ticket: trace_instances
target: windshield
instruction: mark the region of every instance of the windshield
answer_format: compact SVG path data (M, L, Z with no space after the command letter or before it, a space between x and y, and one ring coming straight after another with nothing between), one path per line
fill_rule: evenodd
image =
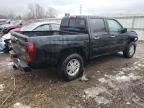
M19 30L23 31L31 31L37 27L37 24L35 23L30 23L32 24L28 24L24 26Z

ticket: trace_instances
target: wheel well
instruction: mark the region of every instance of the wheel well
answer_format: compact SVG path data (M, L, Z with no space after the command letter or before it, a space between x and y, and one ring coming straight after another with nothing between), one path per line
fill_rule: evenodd
M136 42L138 39L138 37L133 37L131 38L130 39L130 44L132 42Z
M66 56L73 53L77 53L82 56L83 60L85 61L87 59L85 51L81 48L69 48L62 50L60 53L59 59L60 59L64 56Z
M132 38L131 37L130 42L134 42L135 40L136 39Z

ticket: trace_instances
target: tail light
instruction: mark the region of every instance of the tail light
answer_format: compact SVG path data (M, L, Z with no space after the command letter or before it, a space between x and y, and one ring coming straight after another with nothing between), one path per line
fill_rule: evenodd
M30 42L27 42L25 46L26 54L26 60L29 62L31 62L35 52L35 47L34 43Z

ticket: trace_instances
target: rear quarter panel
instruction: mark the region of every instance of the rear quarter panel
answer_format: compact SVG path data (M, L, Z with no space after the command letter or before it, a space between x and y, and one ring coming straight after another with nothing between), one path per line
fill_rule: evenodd
M36 51L33 61L31 65L32 65L32 67L36 68L36 67L40 68L38 67L45 67L49 65L49 64L53 65L57 64L58 61L61 54L62 52L63 54L63 50L68 49L75 48L79 48L79 47L83 49L85 52L87 56L89 53L89 35L87 34L80 34L78 35L61 35L45 36L35 37L31 37L29 41L33 41L35 43L36 47Z

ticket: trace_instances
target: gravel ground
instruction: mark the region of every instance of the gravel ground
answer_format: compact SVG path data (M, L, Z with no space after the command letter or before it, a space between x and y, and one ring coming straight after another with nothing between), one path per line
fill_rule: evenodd
M139 43L136 54L133 58L129 59L125 59L121 54L117 54L98 58L86 64L85 69L85 75L80 79L68 82L61 81L58 77L55 69L39 70L27 73L12 70L12 63L9 58L9 54L0 53L0 107L5 108L143 108L144 106L144 43Z

